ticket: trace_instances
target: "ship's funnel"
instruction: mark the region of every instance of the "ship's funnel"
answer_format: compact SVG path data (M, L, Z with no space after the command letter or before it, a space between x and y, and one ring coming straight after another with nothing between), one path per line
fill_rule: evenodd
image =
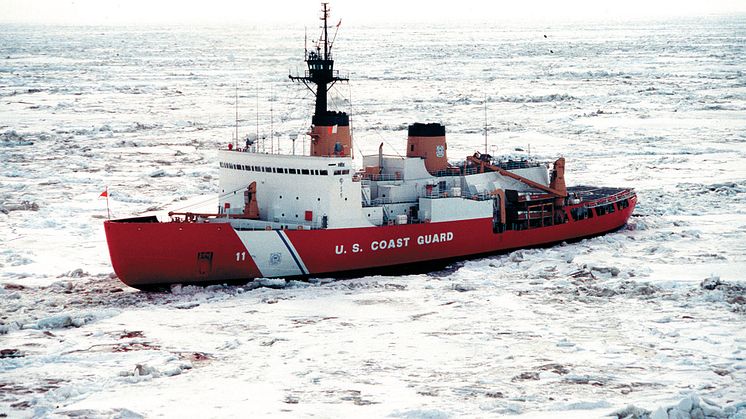
M446 139L444 126L437 123L416 123L409 126L408 130L407 157L420 157L424 159L426 169L430 172L434 174L439 171L445 170L448 168Z
M311 147L311 156L352 156L352 142L350 133L349 118L347 114L343 112L326 112L323 116L313 115L313 125L309 134L312 138Z

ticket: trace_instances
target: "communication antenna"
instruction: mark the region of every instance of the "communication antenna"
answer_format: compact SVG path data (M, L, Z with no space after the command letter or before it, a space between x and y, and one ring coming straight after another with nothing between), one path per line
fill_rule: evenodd
M236 146L238 146L237 142L239 137L238 130L238 84L236 81L235 92L235 136Z
M342 20L340 19L336 26L336 29L332 40L329 45L329 53L330 53L339 30L339 28L342 22Z
M485 93L484 102L484 153L488 155L488 136L487 115L487 96Z
M273 84L271 84L270 87L270 136L271 152L273 155L274 151L274 141L273 120Z
M256 86L256 136L257 142L259 139L259 89L257 84ZM263 138L262 140L261 147L263 153L265 149Z
M351 85L352 84L348 83L348 88L349 104L350 108L349 121L350 132L351 144L354 147L351 147L351 153L354 148L355 143L354 139L353 130L353 111L352 98ZM335 32L335 36L336 38L336 34ZM340 22L341 24L341 19ZM362 151L361 154L362 156Z
M322 3L322 9L323 15L321 19L324 22L323 27L324 54L324 60L329 60L329 46L327 41L328 39L328 27L327 22L329 14L328 3Z

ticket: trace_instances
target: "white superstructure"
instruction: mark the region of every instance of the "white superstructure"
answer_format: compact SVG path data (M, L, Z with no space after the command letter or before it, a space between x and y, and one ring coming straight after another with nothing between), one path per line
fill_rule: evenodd
M375 155L363 157L364 167L377 166L380 173L373 175L354 171L352 157L321 157L269 154L237 150L219 151L220 169L220 189L219 212L240 217L248 200L244 191L255 181L259 216L258 220L246 220L245 228L339 228L366 227L417 222L434 222L493 217L496 205L490 192L497 189L523 191L532 191L526 184L496 172L460 174L458 170L442 176L436 176L427 172L423 158ZM543 185L549 185L547 166L535 164L531 166L512 170L512 172Z

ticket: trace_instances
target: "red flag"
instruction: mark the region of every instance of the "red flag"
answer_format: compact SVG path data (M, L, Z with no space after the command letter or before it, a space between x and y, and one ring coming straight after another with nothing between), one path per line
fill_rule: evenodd
M108 197L108 189L104 191L98 196L101 197Z

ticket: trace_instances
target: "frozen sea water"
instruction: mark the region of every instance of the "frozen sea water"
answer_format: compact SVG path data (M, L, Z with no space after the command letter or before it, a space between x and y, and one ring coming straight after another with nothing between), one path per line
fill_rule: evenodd
M627 229L577 243L468 261L431 274L369 277L338 281L316 278L312 282L200 288L176 286L171 292L144 294L123 286L113 275L102 233L107 206L98 196L108 185L113 215L124 216L213 201L217 188L216 149L230 142L234 131L234 96L238 85L241 134L269 135L271 108L279 145L264 141L265 149L290 151L290 135L306 131L312 110L311 93L286 79L287 72L302 69L302 27L80 27L0 26L0 323L0 415L29 416L335 416L447 417L513 415L599 416L625 410L655 414L698 396L725 415L743 417L746 388L746 127L746 16L664 21L475 26L343 27L335 50L337 68L351 76L351 84L334 86L331 105L352 112L357 155L375 153L382 141L388 154L403 153L408 123L439 121L447 126L450 159L459 159L483 148L484 99L488 106L489 152L498 154L530 149L539 158L567 157L569 183L636 187L641 201Z

